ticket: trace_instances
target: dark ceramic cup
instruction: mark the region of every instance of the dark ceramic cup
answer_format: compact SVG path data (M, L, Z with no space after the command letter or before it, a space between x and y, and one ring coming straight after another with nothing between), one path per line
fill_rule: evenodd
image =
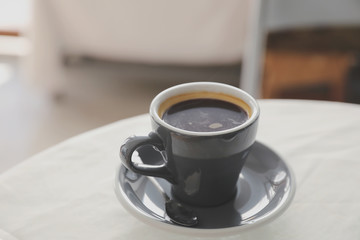
M153 100L150 106L150 113L152 125L152 132L147 136L133 136L127 139L120 149L120 157L124 165L129 169L139 174L163 178L171 183L173 197L187 204L199 206L214 206L222 204L234 197L236 193L236 185L247 156L255 140L260 111L256 100L250 95L238 88L224 84L211 82L196 82L183 84L172 87L158 94ZM184 130L173 126L165 122L162 118L164 111L176 103L195 98L213 98L232 102L241 106L248 113L248 119L241 125L221 131L199 132ZM134 162L132 158L133 152L141 147L151 145L155 151L159 151L163 159L162 163L158 165L152 164L146 159L142 159L142 163Z

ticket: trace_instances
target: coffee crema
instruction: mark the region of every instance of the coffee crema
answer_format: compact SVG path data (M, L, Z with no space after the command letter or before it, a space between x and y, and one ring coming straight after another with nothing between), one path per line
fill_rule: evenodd
M211 132L220 131L236 127L247 121L251 115L250 108L243 100L232 96L220 93L200 92L202 93L192 93L175 96L165 101L159 108L159 114L165 122L177 128L189 131L198 132Z

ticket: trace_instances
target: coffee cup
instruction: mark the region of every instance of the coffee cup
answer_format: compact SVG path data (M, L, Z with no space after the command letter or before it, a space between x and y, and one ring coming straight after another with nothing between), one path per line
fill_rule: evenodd
M120 148L120 157L125 167L134 172L143 175L164 178L171 184L172 194L176 199L186 204L205 207L223 204L233 198L236 194L236 185L241 171L251 147L255 141L260 110L256 100L247 93L240 89L229 85L213 82L192 82L178 85L167 89L157 95L150 104L150 113L152 129L148 136L133 136L128 138ZM155 151L160 152L163 159L161 164L152 164L144 158L142 163L135 162L132 157L134 152L141 147L151 145Z

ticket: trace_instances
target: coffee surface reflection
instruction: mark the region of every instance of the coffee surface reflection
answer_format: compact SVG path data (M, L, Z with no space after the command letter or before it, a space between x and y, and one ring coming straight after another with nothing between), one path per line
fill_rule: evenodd
M198 99L192 99L177 103L167 109L161 118L167 123L177 128L195 132L209 132L220 131L236 127L244 123L249 118L247 112L240 106L224 100L202 98Z

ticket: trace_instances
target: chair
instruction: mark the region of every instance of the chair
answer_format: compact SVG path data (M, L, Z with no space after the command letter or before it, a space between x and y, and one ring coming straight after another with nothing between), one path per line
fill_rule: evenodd
M149 2L145 1L140 2L123 0L97 1L90 1L34 0L32 25L29 32L33 45L32 53L28 59L29 79L53 92L62 92L69 81L69 76L65 74L64 58L66 63L83 58L120 64L138 64L156 68L166 69L178 66L182 69L189 67L190 71L195 67L201 68L207 66L214 67L235 65L240 69L239 64L242 58L244 25L247 14L247 0L234 0L221 2L216 0L188 2L158 0ZM211 81L211 78L205 78L201 80ZM187 76L183 80L190 80Z
M353 62L354 54L354 49L360 49L359 41L352 41L359 35L360 11L360 2L352 0L318 0L314 1L276 0L255 0L251 7L254 19L250 24L250 34L246 42L243 64L243 71L241 77L240 87L257 97L268 98L279 98L284 90L298 88L305 88L314 85L326 85L329 89L329 96L331 100L344 101L344 88L347 71ZM349 34L341 34L349 30L344 26L349 26L356 35L346 39ZM334 44L324 44L324 40L335 39ZM324 29L333 29L334 25L336 31L324 31ZM338 48L339 40L345 38L341 42L342 46ZM274 45L274 38L277 34L277 41ZM296 42L298 46L289 43Z

